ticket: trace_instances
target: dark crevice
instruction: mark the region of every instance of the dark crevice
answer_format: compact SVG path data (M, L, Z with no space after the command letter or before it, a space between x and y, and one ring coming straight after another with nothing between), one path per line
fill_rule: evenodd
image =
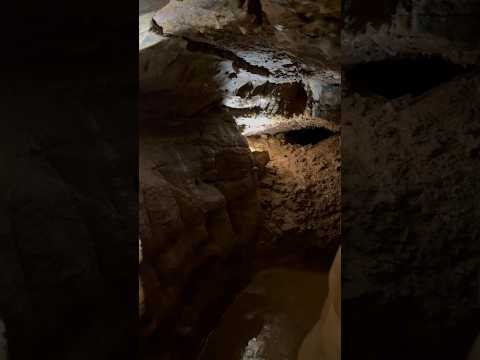
M301 13L297 13L297 15L299 18L299 19L308 24L314 21L311 14Z
M312 128L306 128L294 130L289 131L284 133L284 137L285 141L289 144L296 144L304 146L307 145L314 145L324 140L329 138L336 133L326 128L314 127Z
M269 82L267 82L257 87L251 92L250 96L266 96L264 97L272 96L277 99L280 99L278 106L278 112L288 116L302 114L306 109L308 102L308 95L302 83L301 82L297 82L282 84L276 84Z
M349 92L356 92L364 96L375 95L379 95L391 99L406 95L417 96L469 70L463 66L448 61L439 56L422 56L413 58L402 58L398 59L394 58L376 62L371 62L357 65L346 71L346 76Z
M260 0L239 0L239 7L242 8L247 4L247 13L255 17L255 22L259 25L263 23L264 19L264 15L261 2Z
M392 16L396 11L399 1L403 4L405 8L410 8L409 0L394 0L390 1L380 0L369 0L361 2L352 0L344 0L342 3L343 13L349 17L351 22L350 27L351 25L352 30L359 31L364 30L367 23L377 28L381 25L390 22Z

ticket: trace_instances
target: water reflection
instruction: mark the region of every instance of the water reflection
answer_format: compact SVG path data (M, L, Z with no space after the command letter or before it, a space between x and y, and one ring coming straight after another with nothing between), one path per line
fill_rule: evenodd
M226 312L217 328L210 335L199 360L295 360L300 346L305 336L319 318L321 309L327 293L327 274L313 272L282 269L275 269L259 273L252 282L238 297Z

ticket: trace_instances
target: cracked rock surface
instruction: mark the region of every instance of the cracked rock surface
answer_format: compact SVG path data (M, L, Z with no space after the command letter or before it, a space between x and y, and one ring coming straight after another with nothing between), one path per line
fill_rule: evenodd
M209 75L221 92L224 105L237 110L241 109L245 116L250 117L252 112L263 115L279 115L292 112L287 104L278 104L282 102L297 102L299 96L307 98L305 106L292 110L296 114L307 113L311 117L337 121L340 100L340 77L337 57L333 51L319 52L313 57L307 57L308 51L313 51L310 45L304 48L288 47L278 38L279 34L284 34L290 42L305 45L305 41L295 41L291 33L300 34L299 24L315 22L328 14L323 10L314 8L309 10L300 6L295 11L308 14L307 20L296 14L297 20L290 23L284 18L289 11L287 5L272 4L272 9L264 4L265 15L276 20L260 26L252 26L250 17L239 7L236 1L172 1L153 15L153 20L163 28L164 37L148 30L148 26L144 25L140 34L141 63L148 53L161 51L163 46L185 48L184 54L192 53L202 56L209 55L218 59L216 67L217 73ZM329 31L334 36L338 36L338 31L334 28ZM277 103L277 105L264 109L266 103Z

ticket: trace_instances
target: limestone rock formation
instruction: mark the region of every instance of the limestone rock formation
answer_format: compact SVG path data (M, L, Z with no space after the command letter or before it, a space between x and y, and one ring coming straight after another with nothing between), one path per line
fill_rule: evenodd
M188 119L192 124L191 133L185 133L186 128L170 129L167 120L159 119L166 123L156 131L150 130L141 137L141 165L140 169L141 195L141 233L144 256L142 264L142 278L146 294L146 309L157 322L163 321L162 315L174 312L174 306L186 302L198 307L204 305L195 303L205 301L204 296L211 297L216 290L220 299L233 275L226 270L242 258L241 254L257 234L260 220L256 190L257 184L256 165L245 141L236 130L234 121L221 114L208 113L193 119ZM196 289L197 293L183 294L186 288Z

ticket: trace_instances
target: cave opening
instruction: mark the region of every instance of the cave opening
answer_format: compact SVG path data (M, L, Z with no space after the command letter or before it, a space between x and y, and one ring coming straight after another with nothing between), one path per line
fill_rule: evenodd
M314 145L324 140L329 138L336 133L326 128L318 127L312 127L308 128L297 129L291 130L284 133L284 138L287 144L296 144L304 146L307 145Z
M388 99L392 99L407 95L418 96L443 83L444 83L461 74L468 71L468 67L454 63L439 56L414 56L416 57L398 58L390 58L385 60L368 62L357 64L346 71L346 76L349 87L349 92L353 93L356 92L363 96L372 95L379 95Z

